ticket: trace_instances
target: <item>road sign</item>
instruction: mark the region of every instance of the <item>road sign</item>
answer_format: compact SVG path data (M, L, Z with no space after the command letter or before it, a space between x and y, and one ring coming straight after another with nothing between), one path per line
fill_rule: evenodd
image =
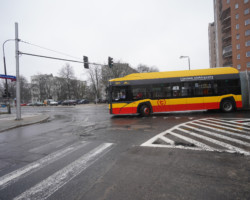
M16 81L16 77L15 76L7 75L0 74L0 78L3 79L10 79L12 81Z

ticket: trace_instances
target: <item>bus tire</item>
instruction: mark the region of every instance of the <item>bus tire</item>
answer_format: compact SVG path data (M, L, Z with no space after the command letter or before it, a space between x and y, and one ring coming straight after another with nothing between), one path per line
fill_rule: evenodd
M144 104L140 107L140 115L144 117L146 117L150 116L151 112L150 107L148 105Z
M226 113L234 111L234 102L232 100L228 99L224 100L221 102L220 109L223 111L221 112L226 112Z

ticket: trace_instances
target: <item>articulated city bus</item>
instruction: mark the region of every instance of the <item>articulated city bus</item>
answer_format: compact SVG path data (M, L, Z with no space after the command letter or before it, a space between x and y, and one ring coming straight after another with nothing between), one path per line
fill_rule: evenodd
M230 112L242 107L242 97L241 92L240 79L238 70L230 67L226 67L224 68L217 68L194 70L163 72L141 73L136 73L125 76L125 77L113 79L109 81L109 106L110 114L134 114L138 113L146 117L152 113L175 111L201 110L216 109L220 109L224 112Z

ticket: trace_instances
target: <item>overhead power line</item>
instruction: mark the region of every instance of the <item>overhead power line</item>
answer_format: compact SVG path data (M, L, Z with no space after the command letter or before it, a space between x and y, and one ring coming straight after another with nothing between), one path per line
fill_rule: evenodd
M40 48L46 50L59 54L67 56L72 58L81 60L81 58L70 55L59 51L54 50L44 47L43 47L39 45L33 44L31 43L26 41L20 40L20 42L22 42L26 44Z

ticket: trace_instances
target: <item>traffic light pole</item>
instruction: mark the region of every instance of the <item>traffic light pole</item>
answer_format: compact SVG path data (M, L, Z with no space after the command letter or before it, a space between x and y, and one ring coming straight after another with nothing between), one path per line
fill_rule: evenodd
M16 120L21 120L21 114L20 97L20 85L19 68L19 47L18 30L18 23L15 23L15 44L16 50L15 54L16 56Z
M7 100L8 114L11 114L11 108L9 98L8 83L6 78L5 80L5 87L7 96ZM6 64L5 55L5 51L4 46L6 42L10 41L14 41L14 39L8 39L10 40L6 40L3 44L2 49L3 47L3 56L4 68L5 76L7 76Z

